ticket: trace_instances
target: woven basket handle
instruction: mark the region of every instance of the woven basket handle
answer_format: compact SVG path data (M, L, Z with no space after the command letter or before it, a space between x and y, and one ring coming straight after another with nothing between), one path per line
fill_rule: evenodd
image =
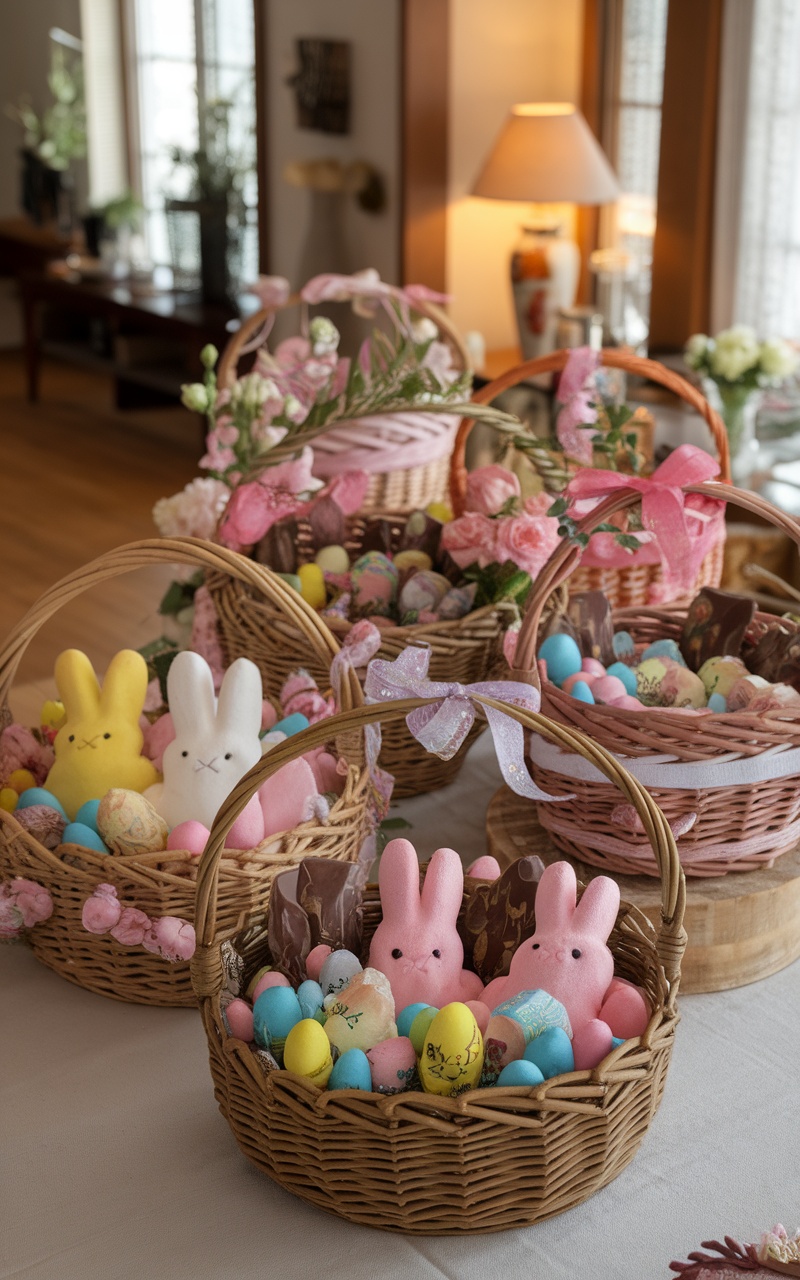
M572 541L564 539L559 544L535 580L526 608L517 640L513 670L509 678L526 682L539 688L540 682L536 659L539 624L544 607L552 592L567 580L580 561L582 549ZM764 519L786 534L800 546L800 521L777 509L757 494L717 482L686 486L683 493L703 495L730 502ZM590 533L598 525L615 513L635 506L641 499L641 494L633 490L621 490L601 500L597 507L577 524L576 531Z
M63 606L87 590L125 573L157 564L188 564L196 568L214 570L234 577L277 606L299 627L314 653L328 668L341 647L324 622L296 591L270 570L236 552L204 540L186 537L171 539L154 538L124 545L103 555L57 582L38 599L7 637L0 652L0 709L7 707L10 690L21 659L29 643L43 625ZM364 695L351 668L343 679L340 699L343 711L360 706Z
M622 348L609 348L600 352L603 367L616 368L659 384L676 394L698 411L709 427L719 459L721 480L731 482L730 461L727 434L723 420L699 390L682 377L659 362L638 356ZM502 392L535 375L563 371L573 350L563 349L515 366L480 389L472 398L478 403L489 403ZM459 426L451 458L450 485L451 502L456 516L463 513L466 494L467 470L465 460L466 443L474 421L465 418Z
M287 762L330 739L331 734L363 729L368 724L397 722L413 710L433 703L434 699L405 699L386 704L364 706L322 721L274 748L245 775L219 810L198 870L195 917L198 946L192 961L192 982L199 999L217 995L222 989L223 978L220 948L216 938L216 913L219 867L226 836L239 814L263 782ZM674 1009L686 936L683 926L685 903L685 882L673 836L665 817L643 786L629 774L615 757L583 734L523 708L475 694L474 702L504 711L523 726L580 755L597 766L636 809L654 851L661 878L661 919L658 935L658 952L670 985L668 1008Z
M280 306L263 308L246 319L230 339L221 354L217 368L217 381L219 389L231 387L236 380L239 361L245 348L265 327L271 318L280 311L303 303L300 294L293 294ZM414 301L413 312L433 320L451 347L457 362L464 371L471 368L471 360L463 339L444 311L434 303L424 300Z

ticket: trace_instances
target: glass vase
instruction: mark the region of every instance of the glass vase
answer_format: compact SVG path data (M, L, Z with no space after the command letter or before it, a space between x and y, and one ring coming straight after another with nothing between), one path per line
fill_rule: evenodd
M732 478L735 484L746 486L756 468L759 450L756 435L756 420L763 394L762 389L721 383L709 379L704 385L706 397L723 418L728 438Z

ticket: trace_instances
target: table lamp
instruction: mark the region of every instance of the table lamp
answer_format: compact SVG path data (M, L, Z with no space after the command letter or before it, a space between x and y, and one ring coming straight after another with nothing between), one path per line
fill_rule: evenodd
M616 200L621 189L606 157L580 111L571 103L517 103L510 113L471 191L474 197L531 202L536 206L511 259L512 289L523 359L532 359L555 349L559 310L573 306L580 269L580 252L577 244L565 234L563 211L552 206L563 204L601 205Z

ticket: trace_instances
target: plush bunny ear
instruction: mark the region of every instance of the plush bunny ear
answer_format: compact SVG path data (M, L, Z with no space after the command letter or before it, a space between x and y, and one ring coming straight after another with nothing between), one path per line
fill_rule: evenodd
M428 918L454 922L460 909L463 895L464 875L461 860L457 852L452 849L444 847L436 850L432 857L425 875L421 895L423 915Z
M235 660L225 673L219 693L217 708L217 728L234 734L240 738L258 739L261 726L263 691L260 670L251 660L242 657Z
M575 912L574 923L582 933L593 935L601 941L606 942L616 921L620 902L620 890L616 882L607 876L598 876L591 880L584 892Z
M104 712L123 716L134 721L138 720L144 704L148 682L147 665L141 654L133 650L127 649L115 654L106 672L100 696L100 706Z
M397 838L387 844L382 854L379 869L379 887L383 917L401 923L418 917L420 902L419 884L420 872L419 862L413 845L407 839Z
M575 872L571 865L565 861L559 861L546 866L537 887L535 903L536 929L545 926L549 929L564 930L572 925L577 893L577 884Z
M72 721L82 717L95 714L100 704L100 686L91 662L83 652L76 649L69 649L59 654L54 667L54 673L60 699L64 704L67 720Z
M192 651L181 651L170 664L167 679L168 704L177 736L190 735L209 732L214 724L216 704L212 672L204 658Z

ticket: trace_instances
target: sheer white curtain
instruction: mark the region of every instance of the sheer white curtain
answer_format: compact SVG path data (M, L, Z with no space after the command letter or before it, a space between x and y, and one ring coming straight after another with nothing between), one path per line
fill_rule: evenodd
M712 299L712 331L734 323L750 323L761 335L800 338L800 0L726 0L723 38Z

